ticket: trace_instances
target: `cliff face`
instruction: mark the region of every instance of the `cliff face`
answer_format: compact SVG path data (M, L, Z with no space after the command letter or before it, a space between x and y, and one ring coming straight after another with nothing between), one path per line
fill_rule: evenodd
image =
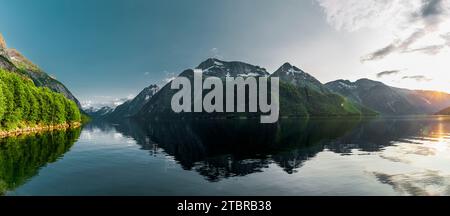
M2 35L0 33L0 68L2 68L9 71L16 71L17 69L11 61L7 53L7 50L6 43Z
M0 33L0 49L5 49L6 47L6 43L2 35Z

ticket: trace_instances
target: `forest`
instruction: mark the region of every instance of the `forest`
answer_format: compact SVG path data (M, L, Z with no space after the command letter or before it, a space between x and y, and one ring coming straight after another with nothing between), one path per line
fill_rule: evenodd
M43 125L54 125L77 122L81 122L81 114L76 104L59 93L56 93L45 87L36 87L32 80L21 75L0 69L0 131L9 131L18 129Z

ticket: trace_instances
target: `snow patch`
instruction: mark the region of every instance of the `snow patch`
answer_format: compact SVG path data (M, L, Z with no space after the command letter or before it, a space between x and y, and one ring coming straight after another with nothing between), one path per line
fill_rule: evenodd
M342 88L349 89L353 89L358 88L354 85L350 85L346 83L342 82L338 82L339 86L338 87L342 89Z
M261 75L257 73L249 72L251 73L242 74L238 74L238 76L243 77L257 77Z

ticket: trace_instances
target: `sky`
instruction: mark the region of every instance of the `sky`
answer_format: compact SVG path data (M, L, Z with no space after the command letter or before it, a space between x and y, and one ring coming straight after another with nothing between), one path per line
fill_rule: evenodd
M208 58L213 57L228 61L236 60L262 66L272 73L285 62L289 62L314 76L324 83L338 79L356 80L364 77L381 81L393 86L415 89L429 89L450 92L450 0L229 0L225 1L213 0L44 0L37 1L21 0L0 0L0 29L9 47L17 49L47 72L65 84L83 104L95 105L109 103L118 103L137 94L151 84L164 84L166 80L189 68L193 68Z

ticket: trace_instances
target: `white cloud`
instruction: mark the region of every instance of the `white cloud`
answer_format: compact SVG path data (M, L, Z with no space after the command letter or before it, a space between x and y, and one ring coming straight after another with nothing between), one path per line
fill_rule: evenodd
M161 87L162 86L163 86L168 83L175 79L177 77L176 73L172 72L170 72L164 71L165 77L166 78L163 78Z
M365 28L382 30L387 34L392 36L393 42L363 57L362 60L374 60L381 59L393 53L402 53L419 52L431 55L435 55L440 52L440 49L446 48L445 44L439 43L437 39L443 34L449 31L448 27L450 23L450 0L316 0L323 10L326 15L328 23L338 30L351 32L360 30ZM433 41L424 47L417 47L416 44L424 41L426 42Z
M210 52L210 57L218 59L223 59L223 57L220 52L218 48L215 47L211 49Z
M93 108L95 111L95 109L99 109L103 107L109 107L114 108L120 105L129 100L133 99L135 96L131 94L130 93L127 97L123 98L117 98L109 96L95 96L91 97L94 99L90 100L81 101L81 106L82 104L83 109L88 109Z
M397 30L403 23L408 22L408 15L413 9L418 7L417 4L420 0L316 0L323 9L327 17L327 21L338 30L356 31L362 28L377 28L382 26L390 29L391 30Z
M412 29L420 27L420 23L416 22L429 16L445 14L448 16L448 12L450 9L449 0L316 0L323 9L327 17L327 21L338 30L356 31L362 28L381 28L386 29L395 33L402 32L406 29ZM437 4L443 10L435 10Z
M176 77L168 77L170 78L166 78L162 81L165 83L168 83L174 80Z

